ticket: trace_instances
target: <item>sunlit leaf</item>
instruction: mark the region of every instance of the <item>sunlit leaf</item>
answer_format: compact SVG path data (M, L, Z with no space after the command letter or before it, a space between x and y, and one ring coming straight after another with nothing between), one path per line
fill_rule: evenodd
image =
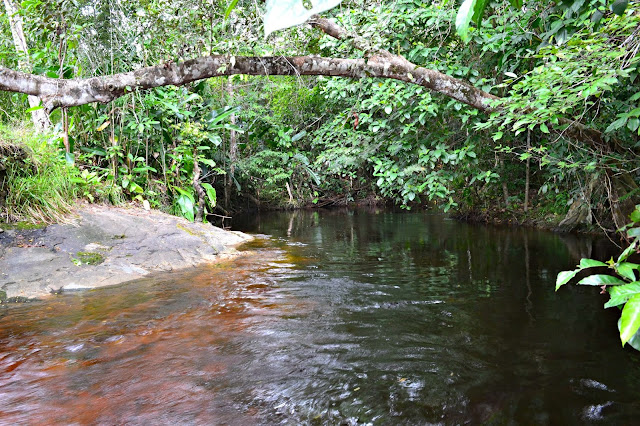
M489 0L477 0L475 5L473 14L472 19L476 24L479 28L480 27L485 8L489 2Z
M102 131L110 124L110 120L108 120L106 121L95 130L99 132Z
M629 298L622 311L620 322L620 337L623 346L635 335L640 327L640 293Z
M307 131L304 130L296 134L291 138L291 142L295 142L299 140L305 136L306 136L307 132Z
M216 190L208 183L204 182L200 185L205 189L210 207L213 208L216 206L217 201L217 197Z
M629 284L617 286L613 286L608 289L610 296L610 300L603 306L606 308L617 306L625 303L628 299L636 294L640 294L640 282L634 282Z
M463 4L459 8L456 18L456 30L461 39L466 42L469 38L468 33L469 25L472 19L474 12L474 8L478 0L464 0Z
M607 265L606 263L596 260L591 259L583 258L580 262L579 266L581 269L595 267L599 267L603 266L606 267Z
M572 271L562 271L557 275L556 286L556 291L563 285L570 281L579 271L580 270L574 270Z
M595 286L610 285L623 285L627 283L616 277L610 275L600 274L596 274L587 277L579 281L577 284L582 285L591 285Z
M216 164L214 160L206 158L199 158L198 160L199 162L207 165L212 168L216 166Z
M634 240L621 254L618 259L616 263L620 264L621 263L625 261L633 252L635 252L638 242L637 240Z
M227 7L225 11L224 19L228 19L228 18L238 2L238 0L232 0Z
M631 281L635 281L636 279L634 272L634 270L638 270L638 264L626 262L619 264L616 269L616 272L623 277L628 279Z
M198 99L202 99L203 98L199 95L195 93L192 93L186 98L184 102L187 103L188 103L194 100Z

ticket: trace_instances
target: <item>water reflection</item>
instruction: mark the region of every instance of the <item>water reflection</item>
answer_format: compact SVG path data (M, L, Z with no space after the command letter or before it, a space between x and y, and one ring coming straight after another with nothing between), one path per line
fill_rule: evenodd
M550 233L471 226L427 214L353 211L297 212L252 217L236 226L265 235L246 247L254 253L227 263L141 281L121 287L61 296L46 302L0 308L0 423L301 424L410 424L511 423L538 424L631 423L640 412L637 386L640 370L636 353L620 349L614 332L615 313L602 311L603 298L593 291L571 287L555 295L553 287L556 271L571 267L586 250L597 256L598 242L583 238L564 240Z

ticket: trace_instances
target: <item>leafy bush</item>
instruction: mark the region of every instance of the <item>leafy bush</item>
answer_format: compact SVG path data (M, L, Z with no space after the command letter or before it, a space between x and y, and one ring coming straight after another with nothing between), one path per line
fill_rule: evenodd
M575 270L569 271L563 271L558 274L556 282L556 291L562 286L570 281L580 272L594 268L609 267L613 273L607 274L591 274L580 280L577 285L585 285L598 286L609 293L610 299L604 306L605 308L616 307L623 309L618 325L621 341L623 346L628 342L635 350L640 350L640 283L636 273L640 268L639 264L628 262L628 258L633 254L640 251L640 205L637 205L631 216L632 223L626 226L621 231L625 233L630 244L620 255L616 261L612 259L606 262L583 258Z

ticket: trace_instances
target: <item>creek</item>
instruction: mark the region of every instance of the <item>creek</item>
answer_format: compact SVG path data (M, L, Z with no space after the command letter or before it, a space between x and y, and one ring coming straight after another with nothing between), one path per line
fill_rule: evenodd
M469 225L424 212L393 212L382 210L328 210L253 215L237 219L233 228L256 234L258 238L242 247L248 254L232 260L180 272L160 275L113 287L59 295L43 301L0 306L0 424L331 424L633 424L640 414L640 353L621 347L616 331L617 312L602 309L608 296L598 294L598 289L569 285L554 293L556 272L573 267L581 257L605 257L608 244L595 238L538 231Z

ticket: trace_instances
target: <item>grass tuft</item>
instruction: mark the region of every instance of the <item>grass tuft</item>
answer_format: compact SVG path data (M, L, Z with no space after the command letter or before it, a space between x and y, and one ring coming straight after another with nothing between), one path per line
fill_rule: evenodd
M39 135L23 129L9 129L0 125L0 218L7 222L23 221L33 223L68 222L70 213L77 194L77 188L70 178L74 173L74 169L59 154L55 147L50 145L47 135Z

